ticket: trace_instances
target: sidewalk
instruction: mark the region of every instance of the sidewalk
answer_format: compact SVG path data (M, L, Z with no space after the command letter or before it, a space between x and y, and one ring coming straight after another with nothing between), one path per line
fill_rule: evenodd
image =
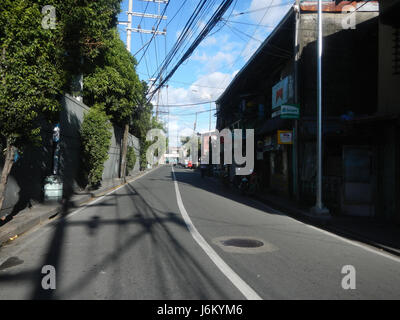
M349 216L333 216L328 220L322 220L310 214L310 208L298 204L293 200L272 195L264 195L255 195L255 198L276 209L282 211L299 220L308 224L314 225L325 230L352 240L358 241L378 248L389 252L400 257L400 226L370 218Z
M36 226L45 223L51 219L56 217L63 210L63 205L58 202L38 204L23 210L17 214L9 221L0 227L0 247L11 239L24 233ZM94 198L99 197L124 184L122 179L116 179L112 182L97 190L91 191L84 191L74 194L69 201L69 210L73 210L88 202ZM148 172L157 168L157 167L143 171L139 171L136 175L127 177L126 181L129 182Z
M351 240L358 241L385 251L395 255L400 256L400 226L377 220L371 218L347 216L332 216L329 220L319 218L311 214L309 207L299 204L293 200L274 195L266 194L261 195L257 194L252 197L264 203L272 208L282 212L304 223L315 226L319 228ZM212 177L216 182L221 183L219 179ZM231 192L236 188L230 185Z

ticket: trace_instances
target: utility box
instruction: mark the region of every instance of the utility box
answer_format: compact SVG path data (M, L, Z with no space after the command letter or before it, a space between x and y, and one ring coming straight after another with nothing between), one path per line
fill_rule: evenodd
M63 196L63 184L59 176L53 175L45 178L44 191L44 200L47 201L61 201Z

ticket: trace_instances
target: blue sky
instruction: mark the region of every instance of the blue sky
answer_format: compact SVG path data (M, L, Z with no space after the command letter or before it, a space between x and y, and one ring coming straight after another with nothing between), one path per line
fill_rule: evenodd
M213 101L217 99L233 78L285 14L294 1L286 0L234 0L224 17L229 22L220 22L194 52L188 60L182 64L168 83L168 89L161 90L158 100L160 105L177 105ZM158 35L154 39L143 56L144 50L138 51L153 37L148 34L132 33L131 51L140 62L137 68L137 72L141 80L148 80L153 77L166 54L170 51L187 21L200 0L171 0L165 14L168 19L160 23L158 30L167 29L167 35ZM206 103L202 105L178 107L160 107L160 111L165 112L170 109L169 121L165 113L159 115L169 126L170 141L172 146L176 145L177 136L184 136L192 134L194 122L196 117L194 113L209 110L210 104ZM159 4L138 0L133 0L133 12L144 12L147 6L146 13L156 14L163 12L165 4ZM201 29L221 2L221 0L210 0L211 8L198 22L192 40L186 43L190 45ZM209 130L209 112L197 113L197 122L196 131L201 133ZM140 22L141 29L151 29L158 20L147 18L133 17L132 27L136 28ZM119 21L127 21L128 0L122 0L122 12L119 17ZM120 25L118 29L122 40L126 43L126 33L125 26ZM171 64L169 68L173 67L182 54L186 51L187 46L181 50ZM212 111L211 129L215 128L215 117ZM153 99L153 104L157 104L157 94ZM215 104L211 102L211 109L215 109Z

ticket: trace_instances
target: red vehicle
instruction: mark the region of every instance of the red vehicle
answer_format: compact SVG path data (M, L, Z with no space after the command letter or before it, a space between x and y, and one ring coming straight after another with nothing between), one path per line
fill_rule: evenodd
M187 168L192 168L192 163L190 160L187 165Z

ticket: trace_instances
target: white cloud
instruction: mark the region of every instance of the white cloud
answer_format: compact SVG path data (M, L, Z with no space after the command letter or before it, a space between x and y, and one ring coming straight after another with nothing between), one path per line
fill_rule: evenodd
M171 146L176 146L176 136L186 136L193 133L193 124L195 116L184 116L181 114L191 114L196 112L209 110L209 104L183 107L172 107L171 105L181 105L185 103L189 104L214 101L220 96L233 78L237 71L232 74L215 72L201 76L187 88L180 87L176 87L169 85L168 90L168 101L167 98L167 89L163 88L160 92L159 100L160 104L168 104L170 113L169 118L169 134ZM201 132L208 131L208 123L202 125L200 121L197 124L196 132ZM154 95L152 102L155 106L157 103L157 95ZM162 112L168 110L160 106L159 108ZM211 108L215 108L214 103ZM166 121L166 115L163 115Z
M202 62L204 64L204 68L208 71L212 73L218 71L216 70L221 70L221 67L227 66L231 65L234 61L235 60L235 56L234 54L230 52L218 51L217 53L213 54L208 54L204 52L195 54L195 55L191 57L191 60L194 61Z
M255 23L261 25L266 25L272 27L267 29L263 28L257 28L253 35L251 36L255 39L250 39L242 53L242 58L246 61L254 54L268 35L273 29L281 20L288 11L292 4L293 3L288 4L288 0L252 0L250 6L246 11L255 11L250 14L250 19Z
M201 43L200 46L203 47L212 46L216 44L217 44L217 38L213 36L208 36L210 37L206 37Z
M179 87L175 87L169 84L168 91L168 105L174 105L186 103L190 104L216 100L230 82L233 77L232 74L218 72L214 72L209 74L201 76L187 88ZM167 89L163 88L160 92L159 102L167 103ZM152 102L153 104L157 104L157 95L154 95Z
M287 0L252 0L252 1L247 11L251 11L258 10L250 14L250 19L254 21L255 23L270 26L274 26L281 20L293 3Z

